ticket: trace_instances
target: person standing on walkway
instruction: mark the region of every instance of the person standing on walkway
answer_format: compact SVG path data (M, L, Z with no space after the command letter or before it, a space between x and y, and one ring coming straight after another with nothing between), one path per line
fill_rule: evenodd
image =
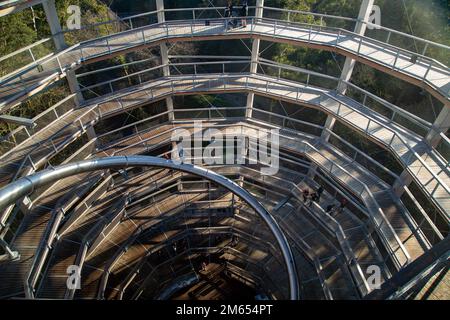
M321 186L320 186L317 191L316 194L316 198L315 200L318 204L320 201L320 199L322 194L324 190L325 189Z
M310 190L307 189L303 190L302 194L303 196L303 201L306 205L306 203L309 197L309 191Z
M342 199L340 202L339 208L336 210L336 214L341 214L346 206L348 202L347 199L343 198Z
M247 1L244 1L244 2L241 9L241 24L243 28L246 28L247 24L248 8L248 6Z
M343 210L346 206L348 202L347 199L343 198L342 199L340 202L340 209L341 209Z
M335 210L336 206L337 205L331 204L329 204L326 208L326 213L331 213Z
M225 13L225 27L228 31L230 23L231 25L233 24L232 19L234 7L233 6L232 1L228 1L227 8L226 6Z

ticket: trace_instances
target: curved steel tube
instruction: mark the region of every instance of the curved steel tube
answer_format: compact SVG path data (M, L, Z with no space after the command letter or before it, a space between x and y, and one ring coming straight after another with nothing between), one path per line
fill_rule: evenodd
M138 167L143 167L147 166L171 169L188 173L210 180L227 189L245 201L265 222L276 239L281 250L288 271L290 290L290 299L295 300L299 299L298 284L295 263L291 249L285 236L278 224L268 211L247 191L229 179L214 172L200 167L189 164L176 164L171 161L160 158L148 156L118 156L93 159L82 161L44 170L35 174L20 179L8 185L0 190L0 211L21 198L31 194L37 188L43 185L54 182L67 177L86 172L115 168Z

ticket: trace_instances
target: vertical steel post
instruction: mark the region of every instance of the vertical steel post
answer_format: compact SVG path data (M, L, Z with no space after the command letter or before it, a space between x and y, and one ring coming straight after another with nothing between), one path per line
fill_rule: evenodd
M252 51L250 69L250 73L253 74L257 73L260 47L260 39L254 38L252 45ZM264 5L264 0L257 0L256 5L255 19L253 20L253 24L255 24L263 17ZM247 99L246 118L251 118L252 116L254 100L254 93L248 93Z
M160 43L160 51L162 63L164 65L163 70L164 77L170 77L170 68L169 66L170 60L168 56L168 49L166 43ZM156 0L157 15L158 21L160 24L165 22L164 0ZM167 110L169 111L168 116L170 121L174 121L174 109L172 96L165 99L166 101Z

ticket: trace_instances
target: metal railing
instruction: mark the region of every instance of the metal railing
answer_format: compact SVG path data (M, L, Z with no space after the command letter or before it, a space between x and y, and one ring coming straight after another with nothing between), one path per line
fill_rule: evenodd
M346 258L346 268L348 267L352 276L352 280L361 297L365 296L370 290L369 286L365 278L365 276L359 264L356 259L352 249L346 237L344 232L338 222L328 215L319 205L315 204L315 205L321 213L317 217L331 232L333 236L337 239L343 253ZM313 216L316 217L316 212L303 204L303 202L299 195L303 193L294 182L282 180L280 179L283 184L288 184L291 189L285 189L286 193L290 193L298 200L302 207ZM315 265L321 265L320 259L318 259L316 254L302 238L302 245L299 246L306 249L305 251ZM321 276L321 272L325 268L322 266L316 269L318 275L321 280L323 288L327 287L326 282ZM286 215L279 218L280 224L286 226ZM332 300L332 295L330 289L324 291L328 298ZM257 189L262 187L254 185ZM289 230L287 230L287 236L289 236ZM266 192L271 192L270 190L266 190Z
M337 88L339 81L344 82L356 90L362 96L361 101L356 100L365 108L370 109L367 103L368 98L372 99L392 113L388 121L398 123L395 119L400 116L413 124L423 130L429 131L432 124L415 115L388 102L364 90L349 82L342 81L338 78L329 76L303 69L280 64L270 61L262 59L257 65L264 67L276 68L279 75L277 79L284 78L282 72L287 71L293 71L307 76L305 84L310 90L319 89L310 85L310 80L313 76L318 78L331 80L336 82ZM221 66L223 71L219 74L233 74L232 71L227 72L227 66L245 65L251 62L244 59L240 61L227 61L205 62L173 63L156 67L130 74L126 76L96 84L82 89L82 92L87 91L92 91L97 87L108 87L108 93L115 93L114 84L126 80L136 78L140 80L135 83L140 84L144 83L139 79L139 75L158 70L167 67L174 67L179 74L184 75L177 67L186 66L192 67L193 75L205 75L209 74L213 75L218 73L204 72L199 72L202 67ZM331 98L338 102L345 103L345 97L340 98L344 101L338 101L338 96ZM352 108L360 113L362 111ZM367 113L362 115L367 117ZM413 130L408 128L406 129Z
M251 22L250 34L261 34L255 29L255 24L262 23L273 25L274 29L273 35L277 35L277 31L295 26L300 26L307 27L308 35L308 43L319 42L314 40L312 33L322 32L324 30L328 30L337 33L337 39L333 47L343 49L360 56L363 44L378 45L396 52L395 59L393 64L388 62L365 57L389 68L394 70L403 72L413 77L426 82L437 91L442 91L439 87L427 80L427 76L431 70L442 72L449 74L446 66L432 59L417 53L413 53L405 49L401 49L384 42L361 36L345 29L336 28L332 28L320 25L299 23L290 21L262 18L247 17ZM195 28L200 24L204 26L204 20L210 20L210 26L224 25L225 18L219 18L208 18L204 19L167 21L167 22L148 25L144 27L134 28L133 25L130 30L115 34L115 37L133 33L134 35L142 38L119 48L120 51L128 47L137 45L136 41L143 44L163 38L170 37L170 27L180 29L182 25L191 31L182 35L188 35L193 38L196 36ZM83 50L89 47L89 43L93 44L98 50L99 46L98 42L104 42L105 49L102 54L110 54L116 51L110 43L109 36L108 36L91 41L83 42L63 51L63 52L72 51L80 49L80 57L77 61L73 61L67 65L60 63L61 52L55 55L46 61L39 65L41 72L44 65L51 62L63 74L66 68L85 60L99 55L99 52L92 55L83 54ZM418 57L420 61L415 63L422 65L423 74L419 75L408 70L398 68L398 63L399 59L410 60L412 56ZM359 39L358 50L354 51L341 45L340 42L344 37ZM178 12L182 11L195 12L199 10L216 10L219 8L189 8L187 9L168 9L164 12ZM147 38L144 31L150 27L154 30L160 28L162 31L156 34L156 37ZM450 47L424 40L428 46L437 46L446 50L450 49ZM214 34L226 32L225 30L214 28L207 34ZM134 17L140 17L156 14L156 11L139 15ZM233 34L249 33L249 31L241 30L233 31ZM397 31L396 34L401 34L408 37L412 37ZM131 21L132 16L121 20L127 20ZM204 36L205 32L204 27L200 34ZM448 92L441 92L444 96L448 96ZM18 74L8 78L8 82ZM284 12L289 12L290 10L279 9ZM390 35L396 30L389 30ZM293 39L299 41L298 37L294 36ZM104 25L107 23L97 24L97 26ZM110 23L117 23L116 19ZM27 68L37 68L38 66ZM420 38L413 37L416 40Z
M172 80L168 81L172 84L171 85L173 91L173 82L171 82L169 81L174 81ZM120 102L119 100L119 104L123 109L123 106ZM224 82L225 84L226 86L226 82ZM154 96L153 93L152 96ZM119 99L121 98L116 98ZM209 81L211 80L207 80ZM209 83L211 82L207 82Z
M414 123L416 125L421 127L426 130L429 130L430 124L411 114L381 99L376 97L365 91L349 83L353 88L357 88L360 93L363 94L363 106L364 106L368 96L376 99L392 111L391 121L398 114ZM116 91L113 84L127 79L127 82L137 76L139 79L139 84L142 84L141 74L146 73L164 68L166 65L157 67L131 74L126 77L122 77L113 80L100 83L96 85L83 88L81 92L90 92L97 87L102 87L106 85L110 90L108 90L111 94ZM312 72L303 69L277 64L276 65L272 62L263 61L259 65L277 68L280 75L282 70L293 71L306 74L307 76L306 85L309 86L309 80L311 76L316 76L327 79L331 79L337 82L340 80L329 76L326 76ZM202 62L200 63L181 63L168 65L176 68L182 66L191 66L194 70L194 74L198 76L198 69L202 66L211 66L218 65L222 66L223 73L227 71L225 66L246 63L249 61L241 60L243 61ZM17 130L20 132L25 132L26 128L22 127ZM20 135L17 131L13 132ZM41 128L46 124L42 124ZM47 114L46 111L43 115Z
M133 73L126 76L103 82L81 89L82 93L92 94L93 92L95 95L102 94L114 93L125 86L128 86L130 81L136 84L141 84L145 82L144 75L148 80L156 78L150 75L150 79L148 79L148 74L155 72L159 76L162 72L162 68L169 67L175 68L176 72L181 74L179 67L189 66L194 75L206 74L211 72L198 72L204 69L219 66L222 68L222 74L227 73L227 65L231 69L243 64L251 63L245 59L240 61L193 62L187 63L173 63L168 65L164 65ZM362 98L360 102L363 106L368 108L367 103L368 97L391 112L390 120L393 121L400 116L402 119L406 119L416 127L428 132L432 124L420 118L348 82L344 82L358 93ZM303 69L276 63L266 60L262 60L258 65L262 67L275 68L278 72L278 79L285 74L281 72L294 72L308 76L307 77L305 86L310 87L310 81L311 77L316 77L333 81L336 83L336 88L339 84L339 79ZM2 139L2 143L7 151L18 144L11 141L17 136L19 142L24 140L21 135L28 136L26 127L21 127ZM44 123L39 122L39 127L36 131L48 124L52 119ZM52 111L50 110L35 118L36 122L41 117ZM287 75L286 79L289 79L289 75ZM115 86L120 89L114 89ZM59 103L54 107L57 107Z
M152 193L155 195L164 191L180 184L181 182L180 183L179 181L174 184L165 188L164 190L160 190L156 189L154 190L157 190L156 193ZM80 251L81 255L79 254L80 259L85 256L87 258L89 254L88 253L84 255L83 254L85 250L84 251L84 247L83 250L81 248ZM129 216L133 215L132 211L127 210L127 216ZM186 204L184 203L181 205L179 205L175 208L180 208L184 206L185 208ZM137 228L137 230L142 230L144 223ZM117 218L112 217L107 221L115 220ZM88 245L90 246L94 245L97 241L98 243L98 238L96 239L92 245ZM98 191L94 190L93 193L94 195L98 193ZM96 231L96 232L100 231L95 228L95 227L91 229ZM226 201L229 205L230 201L230 200ZM134 204L136 204L130 202L129 205ZM103 233L99 233L103 236L104 236ZM182 184L186 183L187 182L182 182ZM92 250L92 249L93 248L89 249ZM134 237L129 237L132 238ZM87 241L86 244L88 243Z
M128 126L127 125L127 127L128 127ZM80 151L81 151L81 150L80 149Z
M199 65L211 65L209 64L216 65L222 65L222 66L225 72L225 62L217 62L215 63L199 63L191 65L192 66L197 70L196 66ZM366 133L370 134L369 130L372 119L369 118L369 121L365 131ZM118 79L116 79L111 82L107 82L111 88L112 92L114 92L113 86L111 84L112 82L122 80L124 77L117 80ZM339 103L342 103L339 101L333 96L328 95L328 97L331 97L331 99L335 100ZM93 87L89 87L84 89L82 90L92 90ZM383 125L383 124L375 120L375 123L379 125ZM175 64L175 66L178 65L190 65L188 64ZM237 61L239 62L234 62L237 63L242 63L246 61ZM281 70L282 66L278 66L279 70ZM314 125L310 124L309 125L309 126L314 127ZM434 173L429 170L432 175L434 175ZM131 74L130 77L135 75L136 74ZM103 85L103 83L102 83L97 86L99 86ZM339 114L339 108L338 110L338 116ZM303 124L307 124L305 121ZM257 111L260 112L264 112L262 111ZM26 130L25 128L22 130ZM411 160L411 158L408 159ZM140 71L139 74L141 73Z
M9 105L25 94L32 93L37 89L42 88L64 76L65 76L66 72L82 62L80 59L76 61L70 60L64 64L63 59L64 55L70 52L81 44L77 44L77 45L67 48L55 54L51 55L47 58L21 69L17 72L9 75L0 80L0 86L8 89L2 91L5 96L0 103L0 111L3 113L16 105ZM43 74L43 76L36 81L32 78L31 85L26 83L27 78L25 75L33 76L33 71L35 74ZM19 92L17 92L17 88L20 88Z
M218 185L223 187L239 197L254 209L270 230L276 239L283 256L289 277L290 298L296 300L298 297L298 288L297 275L295 269L295 263L288 243L284 235L276 222L267 210L246 191L238 185L230 180L214 173L192 165L176 164L170 161L154 157L131 156L127 157L121 157L103 158L70 164L49 170L42 171L26 179L22 179L0 190L0 200L0 208L4 209L11 203L33 192L34 189L44 183L49 183L54 182L60 179L85 172L132 166L147 166L177 170L205 178L212 181Z
M345 263L349 270L360 297L364 297L371 290L363 270L358 262L354 252L349 243L342 227L334 218L326 213L321 206L315 203L312 204L316 210L310 208L303 203L302 207L313 217L319 220L323 225L334 237L337 241L345 259ZM303 202L300 196L302 190L298 190L300 193L295 192L294 196L298 199L299 203ZM298 188L296 185L294 188Z
M103 284L106 285L106 282L102 281ZM106 275L107 277L107 272L104 276ZM99 292L100 292L100 291L99 290Z
M113 100L118 104L119 110L123 110L124 108L124 103L121 102L121 97L123 97L127 95L129 93L125 93L120 95L112 97L111 99L115 99ZM102 116L100 105L96 105L95 108L94 108L90 110L96 109L97 112L94 111L94 119L98 119L99 116ZM135 92L148 90L149 92L146 93L148 97L155 98L155 94L153 93L152 88L145 88ZM160 85L164 85L170 83L170 87L172 88L172 93L174 90L174 83L176 83L176 81L172 79L172 80L163 81ZM211 79L207 79L206 81L208 81L208 86L211 87ZM195 81L198 81L202 79L198 78L193 81L194 84L199 83ZM27 163L32 158L28 157L27 157L25 162L23 163ZM31 168L36 167L32 160L31 162ZM20 172L25 165L26 164L22 164L19 169ZM52 141L50 141L50 146L56 149L54 145L53 146ZM249 79L248 75L246 78L247 80L246 84L248 85L248 77ZM226 88L227 83L226 85L225 79L223 82ZM395 139L391 139L391 145L394 140ZM81 128L86 129L83 125ZM240 86L242 87L242 83ZM332 99L335 97L331 97ZM111 113L111 111L107 113ZM82 124L81 120L80 123Z
M422 57L429 58L425 56L428 50L434 47L446 50L450 50L449 46L418 37L407 33L402 32L366 21L360 20L356 18L344 17L326 14L316 13L304 11L270 7L263 7L263 12L266 16L275 13L282 13L277 16L278 20L283 20L291 23L295 23L295 17L311 16L319 20L312 26L318 26L328 28L327 23L328 20L335 22L333 24L337 22L347 24L352 30L347 30L344 28L337 28L343 31L353 33L354 25L358 22L374 28L378 32L382 31L382 32L386 33L385 42L375 39L376 40L383 43L389 44L393 34L406 39L423 43L423 50L420 52L412 52ZM365 37L372 38L371 35L366 34ZM409 51L409 49L404 48L403 50ZM300 23L304 25L309 25L305 23ZM294 17L293 21L292 17Z
M321 168L323 170L330 173L343 183L346 186L348 178L355 181L359 184L359 190L352 188L355 193L363 199L370 213L371 220L377 228L382 234L382 238L388 247L389 254L394 256L392 257L398 269L410 261L409 255L398 237L392 227L387 220L370 190L365 184L355 177L344 168L338 164L329 160L324 157L325 161L329 164L329 168L322 166L321 162L316 162ZM116 152L118 153L123 150L129 148L147 144L147 142L155 138L153 135L152 137L143 139L129 146L125 147L121 150ZM316 149L313 145L306 141L298 142L304 144L304 154L308 155L309 149L320 154L320 151ZM401 263L394 255L398 252L406 257ZM170 128L165 132L160 132L157 136L167 135L167 132L171 132L175 130L175 128ZM281 134L279 136L289 140L297 140L289 136L285 136ZM336 174L335 170L340 171L340 174ZM398 247L392 243L392 241L397 243ZM343 173L347 178L342 178Z
M54 54L55 48L53 44L52 38L50 37L38 41L28 46L22 48L4 56L0 57L0 64L2 72L0 74L0 83L6 78L8 74L20 71L34 64L37 64L52 56ZM11 71L8 70L8 64L13 65L13 66L9 68ZM50 49L45 47L50 45Z
M144 141L140 143L145 143L145 141ZM373 201L375 201L374 199ZM380 225L382 225L381 223ZM332 172L332 169L331 170ZM362 194L362 193L361 192L361 194Z
M47 257L50 251L53 247L53 243L57 236L60 225L67 213L67 209L65 206L52 210L51 217L48 222L45 230L28 271L24 284L24 289L26 298L30 299L34 298L36 285L39 279L42 275L41 272ZM79 197L77 193L71 198L76 199ZM86 190L90 188L92 184L86 188Z
M127 125L127 127L128 127L128 126Z
M45 128L52 123L68 114L69 112L73 111L76 105L74 100L75 94L71 94L46 110L33 118L32 119L35 126L30 129L25 126L21 126L12 131L8 134L0 138L0 147L1 157L5 157L10 151L19 145L29 140L33 140L33 135Z

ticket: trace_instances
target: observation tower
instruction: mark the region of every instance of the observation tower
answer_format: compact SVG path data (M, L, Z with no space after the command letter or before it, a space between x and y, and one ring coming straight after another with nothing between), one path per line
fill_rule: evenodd
M83 0L81 7L62 8L59 0L0 0L0 24L19 26L28 15L36 33L27 44L27 33L1 34L0 48L23 40L23 45L0 56L0 182L0 299L164 299L211 300L236 298L309 300L376 299L450 299L450 279L448 275L450 199L450 95L449 46L377 23L378 0L354 0L352 12L342 15L277 8L268 0L249 1L247 11L237 1L231 14L222 2L204 1L197 7L187 7L192 1L152 1L137 12L118 13L96 0ZM402 85L408 94L422 96L426 102L421 109L384 94L392 83ZM380 90L364 85L364 74L376 75Z

